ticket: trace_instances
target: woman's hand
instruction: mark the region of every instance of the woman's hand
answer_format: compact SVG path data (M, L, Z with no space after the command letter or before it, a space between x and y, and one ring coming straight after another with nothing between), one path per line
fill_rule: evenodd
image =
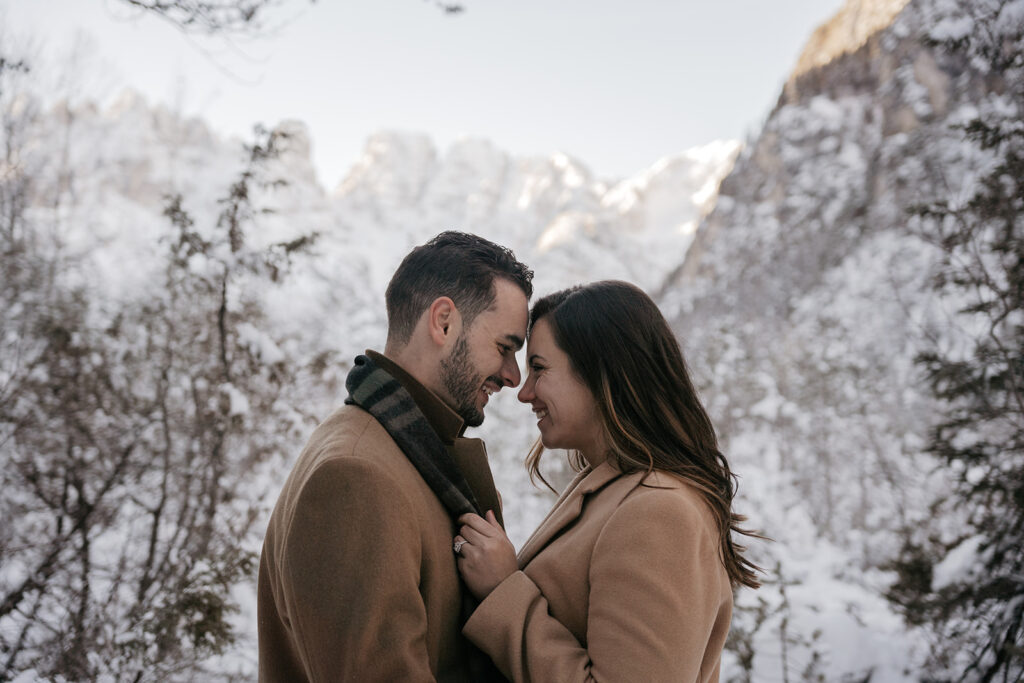
M488 511L486 519L474 514L464 514L457 520L463 525L455 539L455 546L459 548L458 567L468 588L478 600L482 600L499 584L518 569L515 550L492 511Z

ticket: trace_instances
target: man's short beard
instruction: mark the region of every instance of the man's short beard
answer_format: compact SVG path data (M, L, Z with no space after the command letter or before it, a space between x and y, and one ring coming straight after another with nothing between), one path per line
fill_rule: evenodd
M449 356L441 361L440 366L442 381L451 399L451 406L462 418L467 426L474 427L479 426L484 420L484 412L477 408L477 393L482 387L484 379L475 373L471 363L466 333L463 333L456 342Z

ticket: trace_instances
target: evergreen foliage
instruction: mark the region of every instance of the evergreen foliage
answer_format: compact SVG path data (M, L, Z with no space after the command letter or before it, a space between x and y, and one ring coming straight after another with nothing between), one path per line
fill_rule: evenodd
M1024 122L1024 26L1013 20L1013 2L973 2L962 9L976 27L969 34L940 41L945 50L965 55L1002 87L1001 107L984 109L963 128L966 138L991 160L967 202L948 197L914 209L922 236L937 247L940 259L933 286L942 299L956 306L954 343L937 344L917 357L942 408L931 434L929 449L955 473L957 486L950 499L936 502L936 509L954 509L965 521L965 528L951 540L933 534L929 540L909 540L896 567L900 577L888 596L903 607L910 623L925 626L933 634L932 675L943 680L1020 680L1024 675Z

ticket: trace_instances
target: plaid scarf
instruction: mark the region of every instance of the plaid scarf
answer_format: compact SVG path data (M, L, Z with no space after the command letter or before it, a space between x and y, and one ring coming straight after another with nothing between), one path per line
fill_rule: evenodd
M409 393L395 378L364 355L359 355L346 379L346 388L350 394L344 403L357 405L369 412L385 429L448 511L454 523L460 515L471 512L482 514L468 483L445 446ZM506 681L487 656L471 643L467 643L469 654L468 668L474 682ZM462 621L463 625L478 604L468 590L463 585Z

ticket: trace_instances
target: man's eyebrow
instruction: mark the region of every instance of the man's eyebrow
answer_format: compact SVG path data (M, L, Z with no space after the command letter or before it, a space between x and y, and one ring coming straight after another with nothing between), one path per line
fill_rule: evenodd
M506 334L504 338L512 345L513 345L516 351L521 350L524 344L524 340L516 335L512 334Z

